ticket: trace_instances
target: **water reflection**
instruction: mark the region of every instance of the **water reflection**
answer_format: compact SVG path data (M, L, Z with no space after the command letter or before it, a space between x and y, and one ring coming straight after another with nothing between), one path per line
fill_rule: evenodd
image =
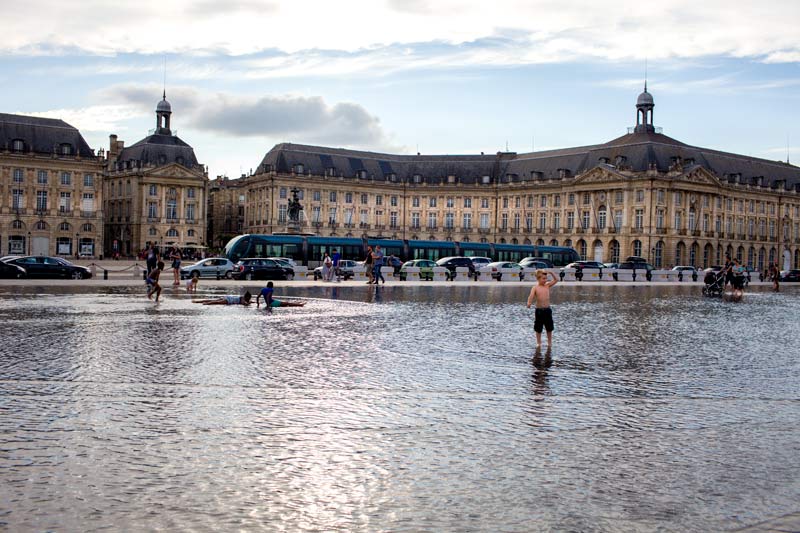
M279 295L306 298L307 306L266 311L238 306L198 306L191 300L238 290L201 289L197 296L170 291L158 306L144 299L139 288L110 288L97 293L54 288L0 292L0 496L0 525L11 530L81 529L257 529L277 523L290 530L724 530L794 511L800 495L797 422L800 339L798 291L789 287L779 294L751 291L740 304L701 297L695 287L557 287L552 293L556 326L553 350L537 351L524 287L346 287L322 285L304 289L277 287Z

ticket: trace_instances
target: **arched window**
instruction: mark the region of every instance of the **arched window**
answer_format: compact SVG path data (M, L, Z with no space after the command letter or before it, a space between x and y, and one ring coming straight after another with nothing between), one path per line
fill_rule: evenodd
M754 247L751 246L748 250L748 254L747 265L752 267L755 263L755 251Z
M578 241L578 250L577 250L580 256L581 260L586 260L587 256L587 245L585 241L581 239L581 240Z
M148 232L150 236L154 236L157 235L157 231L156 229L151 227Z
M81 231L83 232L90 233L94 231L92 224L88 223L86 223L82 225L82 227Z
M530 239L526 238L523 243L525 245L530 245L531 243Z
M800 268L800 249L799 249L795 251L794 258L794 267L795 269Z
M518 243L518 242L517 238L512 238L511 243L512 244L517 245Z
M567 247L572 247L573 244L571 239L566 239L564 243L564 246Z
M480 242L483 243L488 243L488 239L485 237L481 237Z
M675 265L683 265L684 256L685 250L685 246L683 242L679 242L676 246L675 257Z
M763 271L765 267L766 253L765 249L761 248L758 253L758 270Z
M12 223L12 229L24 229L24 225L22 221L18 220L14 220Z
M545 241L541 238L537 240L536 243L537 246L543 246L545 245Z
M558 242L557 239L552 239L550 242L550 246L558 246Z
M739 246L736 253L736 258L741 262L745 261L744 260L744 248L743 246Z
M70 228L70 224L66 222L62 222L59 226L59 231L65 232L69 232L71 227Z
M179 235L177 230L173 228L173 229L168 230L166 234L167 237L178 237Z
M614 240L610 244L610 259L612 263L619 263L620 259L620 245L618 241Z
M41 220L36 223L35 228L36 230L41 231L47 230L47 223Z
M195 230L191 229L187 230L187 236L190 237L194 237L195 235Z
M633 253L632 255L641 257L642 255L642 242L638 239L633 241L632 246Z

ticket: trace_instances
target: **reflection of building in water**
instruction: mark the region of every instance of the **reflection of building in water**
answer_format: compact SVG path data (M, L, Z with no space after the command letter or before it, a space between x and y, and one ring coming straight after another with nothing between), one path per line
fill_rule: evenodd
M198 163L192 147L182 141L170 127L171 107L164 94L156 109L157 126L149 136L128 147L113 134L110 139L105 180L106 218L105 248L107 253L118 251L124 255L134 254L146 247L147 243L154 242L159 245L177 245L181 247L201 246L206 242L206 207L207 173L205 167Z
M61 120L0 113L0 223L0 255L24 255L28 254L74 256L78 253L88 256L99 255L103 232L102 191L102 161L93 152L77 129Z
M326 236L381 236L389 238L423 239L573 246L584 258L615 262L629 255L643 256L657 266L688 264L706 266L722 262L726 253L758 268L788 249L792 264L800 267L800 168L788 164L691 146L663 134L654 124L654 99L645 86L636 103L636 124L627 134L602 144L521 154L502 152L490 155L399 155L284 143L274 146L263 158L255 174L236 181L245 195L244 232L256 233L282 232L287 220L286 204L292 187L299 187L305 209L302 218L304 230Z

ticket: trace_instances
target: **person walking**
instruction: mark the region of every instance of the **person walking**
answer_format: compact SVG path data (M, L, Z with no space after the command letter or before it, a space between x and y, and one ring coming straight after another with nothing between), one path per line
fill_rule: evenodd
M777 260L769 265L769 269L768 273L773 283L773 292L779 292L780 271L779 269Z
M151 242L144 255L145 257L147 272L148 275L157 268L157 265L160 259L159 254L155 247L155 243Z
M373 269L374 269L373 276L374 282L377 286L379 280L381 280L383 284L385 284L385 280L382 275L381 268L383 265L383 261L384 255L381 249L380 245L376 245L375 249L373 252L373 260L374 264Z
M331 258L332 260L332 269L330 275L330 280L331 282L335 276L336 281L340 281L339 272L339 263L341 258L341 254L339 253L337 249L333 249Z
M366 273L369 279L367 284L372 284L374 279L374 275L373 268L374 265L373 250L371 246L368 246L366 256L364 262Z
M331 258L327 252L324 252L322 263L323 263L322 277L323 281L331 281L331 275L333 263Z

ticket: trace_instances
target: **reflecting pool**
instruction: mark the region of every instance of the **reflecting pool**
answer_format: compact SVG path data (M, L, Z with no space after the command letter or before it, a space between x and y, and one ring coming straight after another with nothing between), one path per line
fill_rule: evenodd
M306 307L274 310L195 304L185 293L166 289L162 303L149 302L138 288L1 288L0 300L0 530L207 530L532 531L718 531L739 527L798 510L800 499L800 291L787 285L781 293L753 290L739 303L701 297L699 286L557 286L552 290L556 328L552 353L536 353L526 287L278 287L276 292L308 299Z

